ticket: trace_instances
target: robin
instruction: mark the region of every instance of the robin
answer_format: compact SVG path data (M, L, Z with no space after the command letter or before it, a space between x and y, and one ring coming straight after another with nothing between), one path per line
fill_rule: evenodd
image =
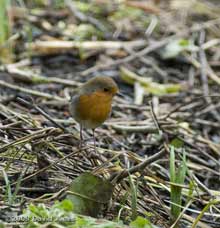
M82 134L83 128L92 129L93 133L94 147L96 150L95 141L95 129L101 125L109 116L111 112L112 101L114 96L119 90L117 85L113 79L109 77L102 76L98 76L89 80L77 89L76 93L73 96L70 102L70 112L75 120L80 124L80 146L83 139Z

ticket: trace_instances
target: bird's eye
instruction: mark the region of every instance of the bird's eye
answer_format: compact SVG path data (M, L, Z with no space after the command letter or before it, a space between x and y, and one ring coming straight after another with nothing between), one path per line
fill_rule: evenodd
M104 92L108 92L110 90L108 88L104 88Z

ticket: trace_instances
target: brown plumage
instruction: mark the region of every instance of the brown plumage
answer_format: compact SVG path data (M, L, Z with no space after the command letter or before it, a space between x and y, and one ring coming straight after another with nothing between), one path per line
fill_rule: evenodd
M111 110L112 100L114 96L118 91L118 86L112 78L102 76L98 76L91 79L85 83L80 87L78 89L75 94L72 98L70 104L70 111L74 119L79 123L81 128L80 133L82 140L82 128L86 128L95 130L99 126L110 116Z

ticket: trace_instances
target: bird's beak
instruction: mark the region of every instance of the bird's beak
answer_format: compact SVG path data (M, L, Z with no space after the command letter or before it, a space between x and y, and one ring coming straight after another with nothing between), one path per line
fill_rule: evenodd
M118 88L114 88L112 92L113 97L114 95L118 94L119 90Z

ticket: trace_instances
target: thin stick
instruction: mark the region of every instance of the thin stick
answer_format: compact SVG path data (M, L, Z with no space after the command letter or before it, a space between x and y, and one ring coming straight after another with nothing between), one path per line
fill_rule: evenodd
M104 32L106 32L106 29L104 25L98 20L90 16L88 16L79 11L75 5L75 3L74 2L69 0L65 0L65 3L69 8L77 19L83 22L88 22L92 24L101 31Z
M70 133L69 131L60 124L58 123L54 120L43 110L35 104L29 102L19 97L16 99L24 104L29 106L33 108L41 114L47 119L51 122L56 126L61 129L66 133Z
M25 88L14 85L10 83L8 83L4 81L0 80L0 86L12 89L16 91L21 92L28 94L30 94L36 96L42 97L48 99L52 99L60 101L67 102L67 99L54 95L49 94L44 92L40 92L38 91Z
M162 157L166 154L166 150L164 149L161 150L161 151L148 158L142 162L137 165L130 168L131 169L126 169L118 173L113 174L109 179L112 183L117 183L121 181L123 179L134 173L139 172L140 172L148 165L152 163Z
M60 51L69 51L75 49L81 50L79 49L88 50L103 50L122 49L126 49L126 47L135 48L140 48L147 45L145 40L124 41L82 41L84 42L78 41L62 41L58 40L60 41L38 41L26 44L28 48L36 53L60 53Z
M12 77L13 79L26 82L28 83L39 84L53 83L60 84L67 86L80 86L81 84L80 82L76 82L72 80L65 79L54 77L48 77L37 74L30 71L18 69L13 64L9 64L5 66L0 66L0 71L3 71L9 73Z
M162 47L168 43L173 37L173 36L154 43L152 45L148 46L140 51L121 59L115 61L110 63L105 64L97 65L86 70L81 73L81 75L85 76L98 70L105 69L109 67L116 66L125 63L129 62L137 58L139 58L145 55Z
M29 175L29 176L24 177L21 181L22 182L32 179L33 177L43 172L52 167L56 165L60 162L67 159L68 158L80 152L80 150L76 150L62 158L58 159L51 163L47 166L39 170L34 173ZM16 185L17 183L18 182L14 182L13 184L12 182L12 186Z

